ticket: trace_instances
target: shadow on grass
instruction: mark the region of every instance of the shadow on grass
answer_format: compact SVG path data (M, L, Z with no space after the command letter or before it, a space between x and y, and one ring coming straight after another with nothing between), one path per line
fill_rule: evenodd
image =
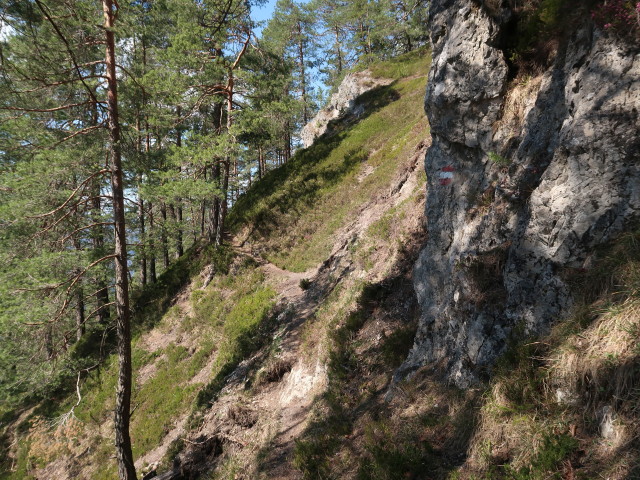
M263 236L269 235L278 225L278 216L284 213L300 213L312 206L320 191L337 184L359 164L368 158L367 152L361 151L357 145L347 149L342 160L328 165L319 165L341 146L356 123L373 114L399 98L398 92L391 86L383 86L372 90L358 97L357 102L368 106L360 117L349 117L332 121L327 132L316 140L310 147L298 151L288 163L269 172L240 197L230 212L228 225L231 231L236 231L244 225L251 225L251 234L256 232Z
M358 298L356 310L347 315L336 329L330 329L331 343L328 366L329 383L325 392L315 399L311 420L298 440L280 443L278 437L258 454L261 473L268 475L288 463L300 471L304 479L343 478L348 472L349 478L370 479L444 478L464 460L477 422L477 396L458 394L460 407L455 418L450 418L445 404L435 404L409 415L401 414L410 403L403 395L413 395L418 399L434 383L429 375L402 386L392 400L385 399L393 371L403 362L413 345L419 311L411 277L411 269L424 238L417 238L399 257L390 276L377 283L364 285ZM387 321L394 327L390 334L387 327L375 327ZM445 387L447 394L454 395Z

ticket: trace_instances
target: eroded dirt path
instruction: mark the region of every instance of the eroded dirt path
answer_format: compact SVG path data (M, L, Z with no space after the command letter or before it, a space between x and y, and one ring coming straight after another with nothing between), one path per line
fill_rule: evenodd
M236 478L299 479L299 473L291 465L295 441L307 427L315 398L324 392L328 381L324 355L305 344L312 329L306 327L331 292L346 278L374 281L384 274L385 261L375 262L376 267L366 272L356 265L351 247L363 238L370 226L379 220L391 209L409 198L416 190L427 143L422 142L386 191L369 200L357 211L352 220L335 234L330 256L316 267L300 273L284 270L256 254L237 238L230 242L238 254L252 258L264 273L268 283L278 292L278 310L282 312L281 326L273 336L271 352L263 350L242 362L228 378L225 386L215 402L201 420L199 428L185 433L186 416L178 420L160 446L139 460L139 464L157 462L165 455L170 443L178 438L184 438L186 449L181 456L182 466L177 468L193 471L208 471L216 465L223 451L225 457L258 458L250 466L257 469L249 477L241 476ZM169 328L164 339L161 334L150 343L160 345L181 339ZM257 385L247 386L250 373L257 370L265 379ZM211 369L209 364L197 375L199 382L207 383ZM420 212L406 222L420 223ZM381 260L389 256L389 251L378 251ZM363 175L369 175L371 167L364 166ZM306 281L308 288L302 289L302 280Z

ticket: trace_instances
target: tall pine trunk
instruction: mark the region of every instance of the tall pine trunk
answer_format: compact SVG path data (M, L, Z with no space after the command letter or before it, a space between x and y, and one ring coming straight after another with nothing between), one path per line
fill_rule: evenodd
M222 201L219 195L215 195L213 199L212 205L209 212L208 233L209 242L215 242L218 230L218 225ZM214 106L213 117L213 124L214 130L219 136L222 132L222 120L223 106L221 102L217 102ZM221 175L220 160L216 158L212 169L212 180L221 190Z
M154 237L155 233L154 212L153 207L153 203L149 202L148 207L149 231L149 274L151 283L157 283L156 262L155 241Z
M219 213L216 227L216 236L215 241L216 245L222 245L226 218L228 206L228 196L230 169L232 157L228 154L222 164L223 169L222 174L222 192ZM233 120L232 116L233 112L234 78L233 68L230 68L227 86L227 121L226 125L228 134L230 135Z
M81 340L85 332L85 315L84 294L83 290L84 289L80 288L75 292L76 300L75 314L76 318L76 340L79 341Z
M107 285L103 277L99 276L96 282L97 287L96 297L98 312L98 323L102 328L106 328L110 320L110 314L109 307L104 306L109 303L109 293ZM97 223L102 221L102 208L100 194L100 185L98 180L94 180L92 206L92 220ZM97 226L93 233L92 241L95 254L98 259L104 255L104 247L105 243L104 236L104 230L102 226Z
M177 258L181 257L184 253L183 228L183 217L182 198L176 198L176 211L175 209L176 217L176 256ZM182 146L182 130L178 126L177 131L176 146L181 149ZM177 112L178 120L181 116L181 109L178 105ZM182 167L178 165L178 172L180 177L182 173Z
M308 104L306 88L306 75L304 55L304 51L303 34L301 22L297 21L298 48L298 61L300 73L300 92L303 105L302 112L304 126L309 122L308 113Z
M343 69L343 65L342 54L340 43L339 32L338 26L334 27L335 41L337 64L337 74L341 73Z
M170 263L168 243L167 230L167 205L163 200L160 205L160 211L162 222L160 233L160 237L162 252L163 266L165 270L168 269Z
M138 213L140 233L140 242L141 246L140 251L140 263L141 285L147 285L147 256L146 252L147 248L146 244L147 238L146 239L145 218L144 200L140 194L138 200ZM142 185L142 180L140 177L139 182L139 192Z
M116 452L119 476L121 480L136 480L136 475L129 431L132 381L130 314L125 218L123 177L121 157L121 143L118 110L117 85L115 54L115 38L114 31L115 13L113 0L103 0L103 6L106 47L106 54L105 58L107 83L108 124L110 147L110 158L112 201L115 235L114 252L115 256L116 327L119 368L116 394L115 417L114 421Z

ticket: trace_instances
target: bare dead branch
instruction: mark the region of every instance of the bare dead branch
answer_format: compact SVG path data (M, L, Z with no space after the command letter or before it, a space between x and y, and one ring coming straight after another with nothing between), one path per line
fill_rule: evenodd
M251 33L249 32L241 50L238 55L234 63L231 68L231 70L235 70L237 67L240 61L244 55L250 42L251 37Z
M57 142L50 146L45 148L54 148L67 141L79 135L84 135L94 130L104 128L104 127L101 123L100 125L96 125L79 130ZM39 147L42 148L44 147Z
M93 104L93 102L80 102L82 103L70 104L61 106L48 109L33 109L18 107L4 106L0 106L0 110L20 111L25 112L31 112L46 113L55 112L72 108L86 105Z
M78 186L71 194L65 202L55 209L47 213L27 218L44 218L53 215L59 211L63 209L69 204L76 194L79 191L86 186L86 184L95 178L95 177L109 172L109 169L101 169L100 171L96 172L83 181Z
M78 233L84 230L99 226L103 226L107 225L112 226L115 224L112 222L98 222L82 227L78 228L73 231L60 240L60 244L63 244L77 233Z
M109 302L97 308L88 314L85 319L85 322L89 319L96 315L102 310L107 307L116 305L116 302Z

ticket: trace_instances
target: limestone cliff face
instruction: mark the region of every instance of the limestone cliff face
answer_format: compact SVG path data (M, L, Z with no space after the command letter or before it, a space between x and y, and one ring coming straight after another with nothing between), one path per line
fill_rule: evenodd
M469 0L432 0L429 29L432 33L433 61L424 105L432 127L433 143L426 156L425 166L428 178L426 210L429 238L415 268L414 283L423 312L415 345L402 370L406 372L423 365L433 365L460 387L469 386L488 372L514 329L533 334L542 333L569 312L573 301L561 274L567 267L588 269L593 248L621 232L640 217L640 55L586 22L560 41L553 65L542 75L514 87L500 42L503 27L478 4Z
M365 71L347 74L336 91L331 97L327 105L317 113L317 114L302 130L300 134L304 149L311 146L315 139L326 133L330 126L330 122L339 119L344 118L350 115L357 116L361 115L364 111L364 105L358 102L358 97L369 91L381 86L388 85L393 81L389 79L382 79L373 77L369 71Z

